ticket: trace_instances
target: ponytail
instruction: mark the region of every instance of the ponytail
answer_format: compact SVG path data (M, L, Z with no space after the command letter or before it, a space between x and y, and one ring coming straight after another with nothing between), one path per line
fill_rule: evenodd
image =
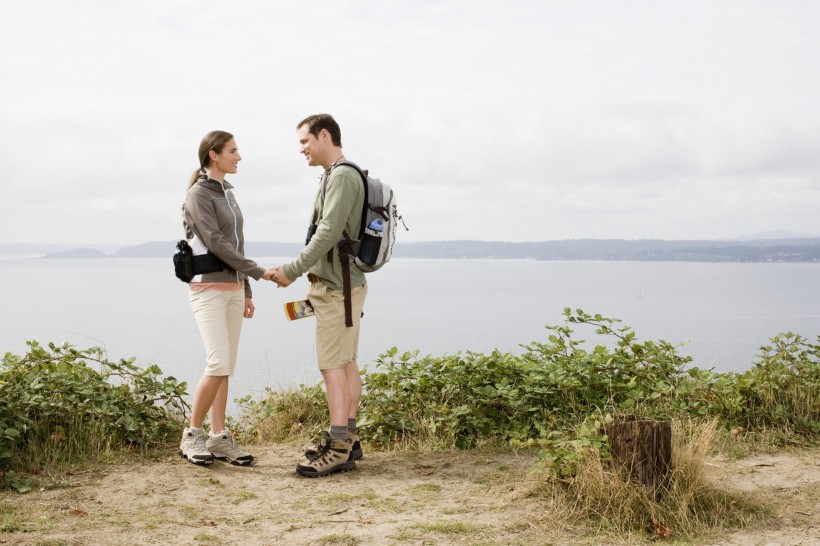
M206 176L204 168L199 168L193 172L189 180L187 188L189 189L194 186L200 178L205 178Z

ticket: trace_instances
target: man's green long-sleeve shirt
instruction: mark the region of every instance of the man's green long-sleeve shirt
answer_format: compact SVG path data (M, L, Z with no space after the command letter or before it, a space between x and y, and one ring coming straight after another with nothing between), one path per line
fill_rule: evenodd
M284 266L284 274L292 281L308 272L320 278L328 288L342 291L343 285L341 264L336 244L341 239L343 230L353 238L357 237L361 227L361 213L364 202L364 190L362 178L354 168L344 165L333 168L328 178L324 199L322 197L322 186L321 181L315 200L313 218L318 218L317 229L308 244L294 261ZM351 285L355 287L365 283L365 275L351 259L350 266ZM332 249L333 262L327 261L327 253Z

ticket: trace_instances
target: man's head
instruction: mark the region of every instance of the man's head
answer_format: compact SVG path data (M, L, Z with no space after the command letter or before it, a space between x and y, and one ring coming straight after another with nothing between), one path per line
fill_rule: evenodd
M327 114L318 114L307 117L297 124L297 132L300 144L300 151L308 160L310 166L323 166L326 170L341 154L341 132L339 126L332 116Z

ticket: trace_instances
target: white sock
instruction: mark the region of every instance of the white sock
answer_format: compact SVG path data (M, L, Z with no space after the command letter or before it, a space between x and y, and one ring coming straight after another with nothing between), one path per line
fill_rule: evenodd
M197 433L201 433L203 432L203 428L201 427L194 427L192 426L188 428L193 432Z
M212 430L209 434L211 437L215 437L220 436L225 433L224 429L222 432L216 433L215 434Z

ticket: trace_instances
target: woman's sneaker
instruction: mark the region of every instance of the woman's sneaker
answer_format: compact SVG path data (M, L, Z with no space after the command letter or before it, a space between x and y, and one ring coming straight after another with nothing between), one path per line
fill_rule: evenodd
M312 446L305 449L304 454L306 458L311 459L316 457L322 450L322 449L330 445L330 436L328 432L323 432L318 442ZM363 452L361 447L360 438L357 433L348 432L348 439L352 441L352 444L350 456L350 461L354 461L363 458Z
M228 431L225 431L218 435L209 437L205 445L206 449L210 452L215 459L229 462L235 465L243 466L251 464L254 459L253 456L240 450L234 438Z
M206 447L206 440L204 430L195 431L190 428L186 428L183 433L179 451L180 456L188 460L189 463L200 465L208 465L214 463L214 456Z
M350 459L352 444L350 440L341 440L331 439L327 444L321 447L314 457L309 457L302 463L296 466L296 472L301 475L309 477L320 477L328 475L335 472L341 472L355 470L355 461Z

